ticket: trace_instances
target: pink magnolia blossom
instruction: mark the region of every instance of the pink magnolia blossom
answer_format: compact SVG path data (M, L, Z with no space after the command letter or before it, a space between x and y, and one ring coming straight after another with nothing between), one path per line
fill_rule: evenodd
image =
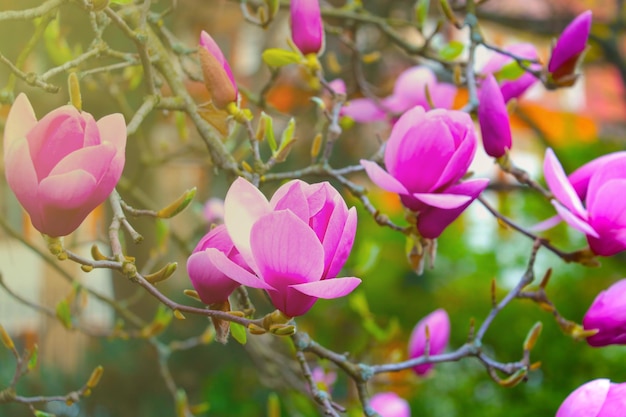
M571 226L585 234L591 250L597 255L610 256L626 249L626 199L615 197L626 194L626 153L622 152L605 156L582 167L568 178L554 153L551 149L547 149L544 164L544 174L547 184L555 198L552 201L559 217Z
M507 150L511 148L512 142L512 138L509 118L506 105L500 89L495 79L492 75L488 75L482 85L479 98L480 101L477 113L482 136L483 144L486 153L490 156L497 158L504 156Z
M222 252L228 259L243 268L249 270L245 262L235 247L224 225L221 225L214 228L210 231L202 238L193 251L187 262L187 270L193 286L204 304L209 305L226 301L230 295L241 283L232 280L221 271L214 266L207 255L206 250L213 249Z
M601 292L595 299L583 318L583 325L586 330L598 329L598 333L586 339L591 346L597 347L618 344L626 344L626 279L622 279L611 286L606 290Z
M246 286L265 289L276 308L291 317L302 315L310 309L318 298L336 298L349 294L362 280L353 277L335 278L347 259L353 244L356 230L356 209L348 208L338 192L328 182L310 185L298 180L290 181L279 188L269 202L257 188L242 178L238 178L230 188L225 199L225 226L235 246L252 273L231 260L222 251L212 248L203 251L215 268L234 281Z
M571 85L575 79L574 76L579 61L586 48L591 26L592 16L592 12L589 10L579 15L567 26L559 37L552 51L548 65L548 71L554 81L563 85Z
M220 48L210 35L206 32L202 30L200 38L198 51L202 68L205 85L211 96L212 101L217 108L223 109L229 104L237 101L238 93L238 89L231 69Z
M382 393L378 393L373 396L370 401L370 406L382 417L411 417L411 411L408 402L393 392L384 392Z
M613 383L607 379L596 379L581 385L566 398L557 411L556 417L622 417L626 408L626 383Z
M224 200L217 198L211 198L204 203L203 212L203 216L209 224L218 223L222 223L224 216Z
M504 101L507 102L512 99L521 97L531 86L535 84L538 80L534 75L528 72L524 72L514 79L501 78L501 72L503 68L515 62L512 57L496 52L481 70L482 74L492 74L498 80ZM537 59L538 55L535 46L529 43L511 44L503 49L518 57L528 59ZM540 70L541 66L538 64L529 64L530 69Z
M34 227L41 232L52 237L65 236L74 231L90 213L110 195L119 180L125 163L126 127L122 114L108 115L96 122L91 114L78 111L75 107L68 105L57 108L38 121L26 95L19 94L9 113L4 132L4 159L7 182L21 204L29 214Z
M450 333L450 322L447 312L443 309L438 309L428 315L418 322L414 328L409 341L408 353L410 358L416 358L425 354L427 344L429 348L429 355L431 356L440 354L444 352L448 344ZM434 364L422 364L412 368L420 376L426 375L434 366ZM426 327L428 326L429 338L426 337Z
M320 8L318 0L290 0L290 18L292 37L293 42L304 55L312 53L316 54L322 49L324 38L323 25Z
M459 182L466 173L475 153L477 143L472 119L464 112L438 109L427 112L421 107L416 107L403 114L393 128L386 146L384 160L387 172L372 161L361 160L361 164L365 169L372 182L384 189L399 194L404 205L411 210L417 213L417 229L424 238L437 238L488 185L488 180L482 179Z
M347 116L358 122L367 122L385 120L388 114L398 115L416 106L421 106L427 109L431 107L427 99L426 92L427 87L435 107L448 109L452 107L457 88L453 85L446 83L439 83L434 73L430 68L422 66L414 66L401 73L395 82L393 93L380 101L380 105L368 98L360 98L351 100L342 110L342 115Z

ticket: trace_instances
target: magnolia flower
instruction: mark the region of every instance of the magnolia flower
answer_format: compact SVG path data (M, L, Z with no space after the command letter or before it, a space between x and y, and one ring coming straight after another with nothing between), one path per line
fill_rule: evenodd
M206 221L210 224L215 223L222 223L224 216L224 200L217 198L211 198L205 202L203 209L203 216Z
M455 86L445 83L439 83L434 73L430 68L422 66L416 66L407 69L397 78L392 95L380 100L380 104L368 98L352 99L342 110L342 115L347 116L358 122L368 122L387 119L387 114L400 114L416 106L421 106L427 109L431 107L426 94L426 88L435 107L448 109L452 107L457 90Z
M241 283L232 280L226 275L212 264L205 251L211 249L216 250L224 254L229 260L243 268L249 270L245 262L235 247L224 225L221 225L214 228L202 238L193 251L187 262L187 271L193 285L203 303L210 305L226 301L230 295Z
M626 383L613 383L607 379L597 379L584 384L571 393L560 406L555 417L623 417L626 406Z
M323 24L318 0L290 0L290 18L292 37L293 42L304 55L312 53L317 54L322 49L324 37L323 30Z
M428 354L431 356L441 354L445 349L449 341L450 329L450 322L447 312L443 309L438 309L433 312L418 322L413 330L409 341L408 352L410 358L416 358L422 356L426 353L426 348L428 345ZM412 368L420 376L426 375L433 368L434 364L422 364ZM428 327L428 336L427 338L426 327Z
M619 153L603 157L582 167L568 178L554 153L551 149L547 149L544 162L544 175L549 188L554 196L552 202L559 216L558 220L562 219L571 226L585 234L591 250L597 255L610 256L626 249L626 199L615 197L626 194L626 153Z
M495 79L492 75L488 75L482 85L479 98L480 101L477 113L482 136L483 144L486 153L490 156L497 158L502 157L512 145L511 129L506 105L500 89Z
M291 317L302 315L310 309L318 298L337 298L348 294L360 283L360 279L352 277L335 278L350 254L356 231L356 209L348 209L338 192L328 183L310 185L298 180L291 181L279 188L269 202L257 188L242 178L238 178L230 188L225 199L225 226L234 244L251 272L232 260L223 252L212 247L203 251L213 266L233 281L251 287L265 289L276 308Z
M220 48L210 35L206 32L202 30L200 38L198 52L202 69L205 85L211 96L212 101L215 106L220 109L225 109L229 103L237 102L238 92L236 83L231 69Z
M598 333L586 339L591 346L597 347L615 344L626 344L626 279L622 279L614 284L606 290L601 292L595 299L583 319L583 325L586 330L598 329Z
M384 392L373 395L370 401L370 406L382 417L411 417L411 411L408 402L393 392Z
M119 180L125 163L126 127L122 114L108 115L96 122L91 114L79 111L71 105L59 107L37 121L34 111L26 95L19 94L8 115L4 133L4 162L7 181L20 203L28 213L35 228L48 236L57 237L68 235L76 229L88 215L110 195Z
M481 70L482 74L493 74L495 78L499 81L501 92L505 102L514 98L518 98L522 95L534 84L539 80L532 74L523 70L520 74L511 78L503 77L503 69L514 63L514 59L509 56L499 53L495 53ZM503 49L518 57L533 60L537 60L538 56L535 46L529 43L511 44ZM541 66L535 63L527 65L534 70L540 70Z
M418 214L416 227L424 238L437 238L487 186L489 180L481 179L459 182L467 172L476 150L476 139L472 119L464 112L439 109L426 112L420 107L415 107L402 115L393 128L386 146L384 160L387 172L372 161L361 160L361 164L372 181L381 188L399 194L404 205Z
M575 73L579 62L586 48L591 26L592 12L589 10L579 15L567 26L559 37L552 51L548 65L548 71L553 81L560 85L568 86L573 84L575 80Z

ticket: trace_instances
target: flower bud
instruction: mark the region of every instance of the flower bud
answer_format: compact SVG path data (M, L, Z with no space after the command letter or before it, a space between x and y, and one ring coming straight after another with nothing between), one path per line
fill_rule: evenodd
M448 343L450 332L450 322L447 312L443 309L438 309L433 312L418 322L411 335L409 343L408 352L410 358L416 358L425 354L428 348L428 356L438 355L444 351ZM421 364L412 368L417 374L421 376L425 375L433 368L434 364Z
M238 91L236 83L230 67L218 45L207 32L202 31L200 39L198 52L203 74L205 85L211 96L213 104L219 109L225 109L229 103L237 102Z
M486 78L482 85L479 98L480 101L477 113L485 151L488 155L497 158L504 156L507 150L511 148L512 142L511 130L506 105L500 89L493 75L489 74Z
M611 286L606 290L601 292L595 299L583 319L583 325L586 330L591 330L598 329L597 333L587 338L587 341L591 346L598 347L616 344L626 344L626 279L622 279Z
M291 0L290 5L290 19L293 42L304 55L311 54L317 54L323 46L323 26L319 4L318 0Z
M579 15L567 26L559 37L552 51L548 65L548 71L553 81L559 86L569 86L574 83L576 76L575 72L581 57L586 48L591 26L592 12L589 10Z

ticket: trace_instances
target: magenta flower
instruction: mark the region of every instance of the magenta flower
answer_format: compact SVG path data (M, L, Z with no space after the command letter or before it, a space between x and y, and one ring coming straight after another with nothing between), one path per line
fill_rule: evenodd
M122 114L108 115L96 122L90 113L78 111L75 107L68 105L57 108L38 121L26 95L19 94L8 115L4 133L4 159L7 182L21 204L28 213L35 228L42 233L52 237L64 236L73 232L89 214L111 194L121 175L125 162L126 126Z
M499 82L501 90L505 103L512 99L521 97L531 86L535 84L538 80L532 73L524 72L514 79L501 78L501 72L503 68L514 62L513 58L496 52L482 69L482 74L493 74ZM527 43L521 43L519 44L513 44L504 48L508 52L512 53L518 57L533 60L538 59L538 54L534 45ZM541 66L538 64L530 64L529 67L534 70L540 70Z
M230 188L225 199L225 226L236 248L253 273L229 259L224 253L216 249L205 250L212 264L232 280L246 286L265 289L276 308L291 317L302 315L310 309L318 298L332 299L347 295L362 281L358 277L335 278L347 259L353 244L356 230L356 209L348 209L338 192L328 183L310 185L298 180L290 181L279 188L269 202L257 188L242 178L238 178Z
M482 85L479 98L480 101L477 113L482 136L483 144L486 153L490 156L497 158L504 156L507 150L511 148L512 142L510 123L506 105L500 89L495 79L492 75L488 75Z
M290 18L292 37L293 42L304 55L311 54L317 54L322 48L324 39L322 18L318 0L291 0L290 5Z
M544 174L547 184L555 198L551 200L560 218L576 229L585 234L591 250L597 255L610 256L626 249L626 199L615 197L626 194L626 153L620 153L603 157L582 167L568 178L554 153L551 149L547 149L544 164Z
M193 251L187 262L187 270L193 286L204 304L209 305L226 301L230 295L241 283L232 280L226 275L212 264L210 258L207 254L207 250L212 249L216 250L222 253L231 261L243 268L249 270L245 262L235 247L224 225L221 225L214 228L202 238Z
M384 392L382 393L378 393L373 396L370 401L370 406L382 417L411 417L411 411L408 402L393 392Z
M591 26L592 12L589 10L579 15L567 26L559 37L552 51L548 65L548 71L555 82L560 85L572 85L575 80L575 74L578 63L582 55L586 48Z
M430 68L422 66L415 66L409 68L400 74L395 83L393 93L380 101L380 105L368 98L362 98L351 100L342 110L342 115L347 116L358 122L367 122L385 120L388 114L398 115L416 106L420 106L427 109L431 107L426 95L427 88L435 107L448 109L452 107L457 90L453 84L439 83L434 73Z
M586 330L598 329L598 333L586 339L591 346L598 347L616 344L626 344L626 279L622 279L611 286L606 290L601 292L595 299L583 319L583 325Z
M556 417L622 417L624 414L624 408L626 405L626 383L613 383L607 379L596 379L584 384L571 393L564 401L557 412Z
M444 352L448 344L450 333L450 322L447 312L443 309L438 309L428 315L418 322L413 330L409 341L408 352L410 359L415 358L425 355L427 343L429 348L428 352L430 356L438 355ZM412 368L418 375L423 376L427 374L434 366L434 364L422 364ZM429 339L426 336L426 327L428 327Z
M472 119L464 112L439 109L426 112L420 107L416 107L403 114L393 128L386 146L384 160L387 172L372 161L361 160L361 164L365 169L372 182L384 189L399 194L404 205L411 210L418 213L417 220L417 229L424 238L437 238L487 186L489 180L481 179L459 182L467 172L476 150L476 138Z
M203 73L205 85L211 96L212 101L215 106L220 109L224 109L230 103L237 102L238 92L237 86L231 69L220 48L210 35L206 32L202 30L200 38L198 51Z

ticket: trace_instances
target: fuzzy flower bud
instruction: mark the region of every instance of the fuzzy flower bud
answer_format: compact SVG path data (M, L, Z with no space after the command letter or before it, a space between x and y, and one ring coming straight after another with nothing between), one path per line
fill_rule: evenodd
M211 96L212 101L215 106L220 109L225 109L229 103L237 102L238 92L237 86L232 71L221 50L217 44L207 32L202 31L200 38L198 52L202 69L205 85Z

